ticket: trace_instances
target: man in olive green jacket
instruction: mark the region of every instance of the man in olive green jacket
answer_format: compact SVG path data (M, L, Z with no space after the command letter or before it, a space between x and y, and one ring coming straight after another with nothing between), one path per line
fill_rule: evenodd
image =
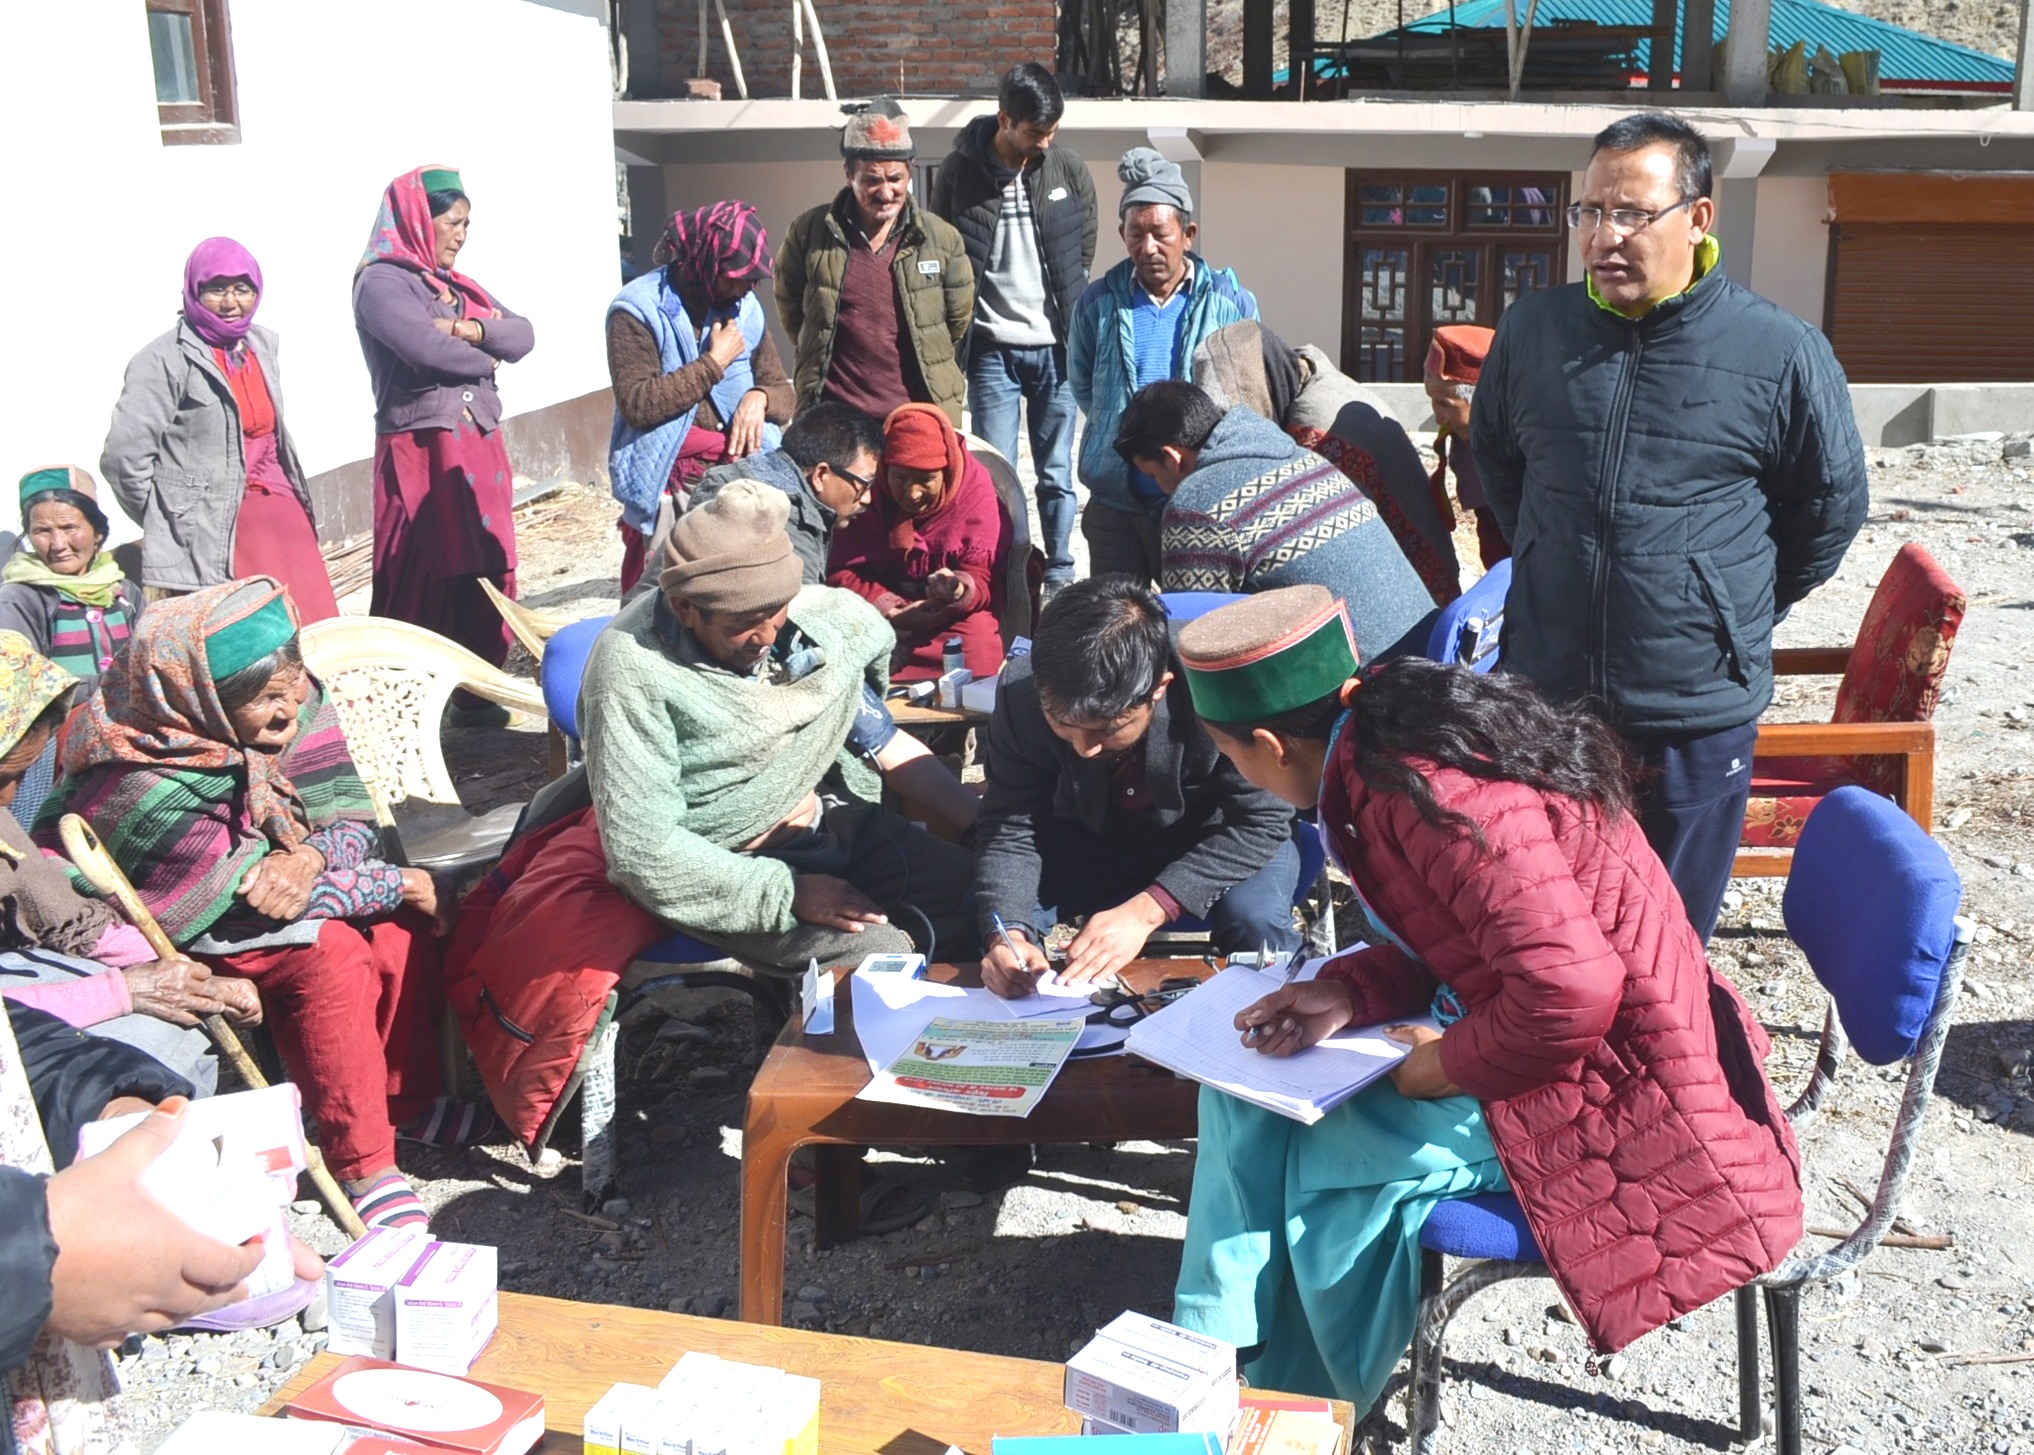
M975 293L973 273L959 232L910 200L911 162L916 152L905 120L895 103L883 98L852 119L841 136L847 184L831 203L812 209L793 221L776 262L775 290L780 318L795 343L794 379L800 412L823 399L842 401L880 420L906 402L934 403L959 426L966 381L957 353L972 324Z

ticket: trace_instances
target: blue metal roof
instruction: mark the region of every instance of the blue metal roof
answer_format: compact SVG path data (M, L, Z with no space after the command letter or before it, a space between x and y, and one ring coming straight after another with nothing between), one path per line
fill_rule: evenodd
M1771 46L1781 49L1803 39L1810 53L1819 45L1838 55L1851 50L1879 50L1881 83L1904 88L1930 84L1965 89L2010 90L2014 66L2007 60L1814 0L1771 0ZM1652 0L1541 0L1535 19L1535 29L1558 20L1586 21L1608 26L1651 27ZM1459 0L1454 22L1463 26L1504 28L1505 0ZM1450 17L1445 9L1406 25L1408 31L1430 32L1447 29ZM1715 0L1714 37L1721 40L1727 28L1729 0ZM1650 41L1636 44L1639 71L1649 68ZM1681 37L1677 30L1675 60L1678 74Z

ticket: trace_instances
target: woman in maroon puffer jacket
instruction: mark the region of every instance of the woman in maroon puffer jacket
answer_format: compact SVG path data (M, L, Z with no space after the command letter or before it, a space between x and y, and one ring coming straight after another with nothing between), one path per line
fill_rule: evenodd
M1596 1349L1612 1350L1776 1267L1803 1233L1798 1150L1761 1067L1769 1043L1733 987L1711 968L1672 884L1632 815L1629 764L1615 735L1593 714L1550 707L1526 681L1406 658L1359 677L1343 606L1318 586L1255 595L1183 627L1179 645L1198 713L1214 741L1250 781L1301 807L1317 806L1330 850L1356 888L1370 947L1333 959L1315 980L1288 985L1237 1017L1247 1045L1285 1056L1339 1030L1433 1012L1444 1028L1393 1032L1414 1047L1390 1078L1347 1104L1362 1148L1331 1147L1342 1108L1311 1128L1265 1114L1245 1123L1219 1093L1203 1094L1203 1135L1177 1307L1189 1323L1251 1345L1279 1371L1315 1372L1356 1400L1374 1399L1411 1333L1420 1224L1437 1199L1509 1186L1521 1203L1553 1275ZM1396 1138L1410 1146L1407 1172L1350 1172ZM1341 1305L1361 1294L1367 1322L1353 1328Z

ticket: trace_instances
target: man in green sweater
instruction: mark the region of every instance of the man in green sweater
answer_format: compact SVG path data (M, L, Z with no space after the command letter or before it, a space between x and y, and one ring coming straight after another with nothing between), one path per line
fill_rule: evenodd
M611 879L633 900L669 923L760 967L801 973L809 957L827 966L856 962L865 954L914 949L942 959L972 959L978 951L971 898L972 857L877 806L877 774L849 744L866 683L882 694L895 635L870 605L844 590L801 584L801 567L786 530L788 498L761 482L741 480L678 519L662 555L659 589L631 603L597 639L582 682L580 712L589 781Z

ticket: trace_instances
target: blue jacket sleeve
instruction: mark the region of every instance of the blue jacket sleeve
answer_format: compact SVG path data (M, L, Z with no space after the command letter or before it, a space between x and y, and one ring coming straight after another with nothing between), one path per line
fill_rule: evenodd
M49 1227L45 1178L13 1167L0 1167L0 1285L9 1296L0 1304L0 1373L10 1374L24 1366L53 1307L52 1274L58 1250Z

